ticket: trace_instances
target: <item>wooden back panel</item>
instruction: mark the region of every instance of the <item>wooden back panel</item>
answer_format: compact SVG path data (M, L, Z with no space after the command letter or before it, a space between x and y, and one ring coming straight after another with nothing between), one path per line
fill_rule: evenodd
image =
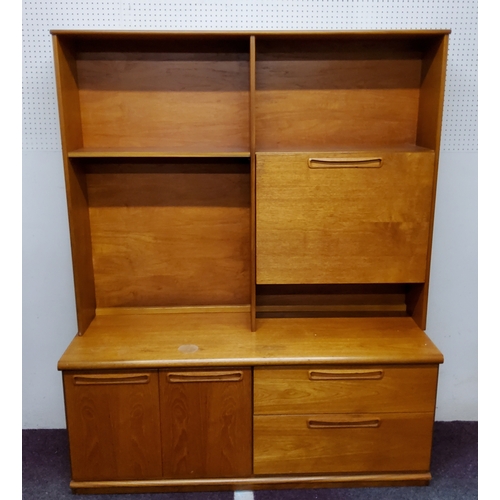
M219 160L181 162L178 160L128 164L102 163L89 168L87 176L97 307L182 306L189 305L250 304L250 217L249 160Z
M147 148L161 147L171 151L249 151L249 53L233 52L223 53L201 52L199 46L189 47L197 52L185 52L181 43L179 48L168 46L173 52L163 52L144 47L144 52L127 47L131 51L113 52L92 51L86 46L78 55L77 62L84 148L108 147Z
M416 142L422 59L421 49L408 41L395 42L328 39L285 40L257 39L257 91L256 112L257 150L272 151L320 150L338 145L369 145L390 146Z

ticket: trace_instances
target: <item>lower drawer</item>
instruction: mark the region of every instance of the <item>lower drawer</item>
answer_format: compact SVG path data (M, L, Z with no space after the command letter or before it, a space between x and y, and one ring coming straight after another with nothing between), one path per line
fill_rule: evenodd
M354 415L336 414L301 415L260 415L254 417L254 474L260 474L316 473L429 471L430 462L433 422L433 413L388 413L386 414L358 414Z

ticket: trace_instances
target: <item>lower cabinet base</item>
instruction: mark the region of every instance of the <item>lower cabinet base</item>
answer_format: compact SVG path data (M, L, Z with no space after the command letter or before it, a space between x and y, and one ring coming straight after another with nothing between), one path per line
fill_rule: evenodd
M73 481L69 484L74 493L87 494L172 492L205 491L236 490L283 489L306 488L364 487L423 486L428 485L431 479L431 474L427 472L420 473L344 474L313 476L284 476L219 479L123 481L91 481L79 482Z

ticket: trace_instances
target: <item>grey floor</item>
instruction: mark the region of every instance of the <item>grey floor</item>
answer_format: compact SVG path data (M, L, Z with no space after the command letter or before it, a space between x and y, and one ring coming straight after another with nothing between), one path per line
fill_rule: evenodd
M120 495L87 495L79 497L74 496L69 487L70 475L67 436L65 430L23 430L23 499L28 500L52 499L61 500L80 498L84 500L231 500L300 500L417 500L466 500L478 498L478 422L436 422L434 435L433 454L431 465L432 480L430 486L424 487L386 488L354 488L262 491L233 493L229 492L136 494Z

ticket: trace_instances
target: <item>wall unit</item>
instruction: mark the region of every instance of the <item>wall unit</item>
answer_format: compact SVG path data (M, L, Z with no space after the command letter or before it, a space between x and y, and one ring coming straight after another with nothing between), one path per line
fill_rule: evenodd
M71 486L75 492L112 492L364 485L417 485L428 484L438 369L444 358L424 332L425 324L448 31L189 33L52 31L74 270L78 333L58 363L63 375L72 468Z

